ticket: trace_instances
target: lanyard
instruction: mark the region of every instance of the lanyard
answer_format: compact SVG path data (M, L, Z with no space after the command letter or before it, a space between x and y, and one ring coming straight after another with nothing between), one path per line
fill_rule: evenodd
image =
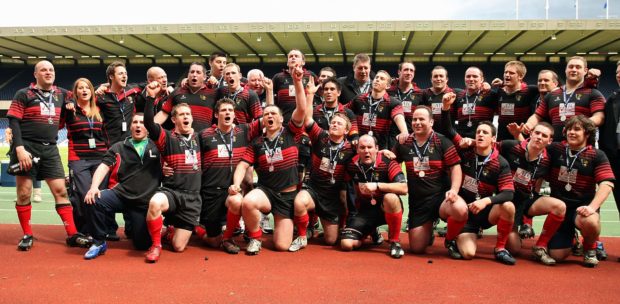
M494 151L492 150L486 157L482 163L480 167L480 169L478 169L478 155L476 155L475 160L475 174L476 182L477 186L479 183L479 179L485 165L489 162Z
M400 89L398 87L397 92L398 98L402 101L406 101L404 100L410 97L410 96L413 92L414 91L412 87L410 90L408 90L404 97L402 97Z
M368 183L372 183L373 181L373 176L374 175L370 174L370 181L368 178L367 173L370 171L374 171L375 164L373 164L367 169L363 169L361 164L360 163L359 159L358 161L356 164L356 165L362 174L363 174L365 182Z
M85 114L89 127L90 138L93 138L94 119L95 118L91 118L86 115Z
M276 137L273 142L274 142L273 148L270 149L269 145L267 144L268 140L269 139L265 137L263 143L266 152L269 156L267 159L269 164L272 165L273 163L273 157L277 149L279 139L283 131L283 129L281 129Z
M334 108L330 112L326 106L325 102L323 102L321 110L322 111L324 116L327 120L328 125L329 124L331 120L331 119L336 112L338 112L338 107Z
M468 108L468 127L471 127L471 114L474 110L475 112L476 103L479 97L480 91L478 91L474 100L473 101L473 107L468 106L470 105L469 98L467 92L465 92L466 107Z
M570 172L572 169L575 163L578 158L579 154L580 154L588 147L586 146L584 147L579 150L573 157L572 162L571 161L569 165L570 151L568 145L566 147L566 158L567 172Z
M230 93L229 91L228 98L229 98L234 101L236 102L236 97L237 97L239 93L243 92L243 87L239 86L235 91L233 95L232 93L232 98ZM230 91L230 90L231 89L227 90Z
M330 165L334 164L338 161L336 160L337 158L339 153L343 147L346 141L346 139L343 139L342 142L335 146L330 143L329 151L329 155Z
M124 105L117 97L116 93L113 93L112 95L114 100L119 104L119 107L123 121L127 121L126 120L124 113ZM123 89L123 99L125 99L126 98L125 93L126 95L125 89Z
M371 95L372 94L368 94L369 111L368 115L369 113L368 119L369 117L369 127L371 131L372 129L372 123L375 118L377 111L376 111L379 104L384 100L382 96L379 100L373 102L373 99Z
M197 163L197 158L195 157L196 153L195 149L194 151L194 147L193 134L191 134L187 140L182 134L178 134L178 138L181 139L180 145L181 147L184 151L186 146L188 151L189 150L192 156L194 164L195 167Z
M566 86L563 86L563 102L565 106L566 109L570 100L574 95L577 90L576 88L567 98L566 90Z
M233 148L233 141L234 125L230 132L230 146L227 144L223 135L219 129L215 129L218 134L220 139L224 144L228 152L229 161L230 169L231 173L233 171L232 166L232 161L234 149Z
M49 92L49 96L47 102L45 99L42 95L44 93L40 90L34 92L46 108L48 110L48 114L50 120L52 116L54 116L51 112L51 110L53 106L53 100L54 90L52 90Z
M358 87L359 93L360 94L362 94L367 93L370 87L371 81L369 80L365 82L363 86Z
M418 147L417 142L415 139L415 135L413 139L414 141L413 147L414 146L416 154L419 160L421 161L421 159L425 156L427 151L428 151L430 145L430 141L433 137L434 136L434 132L431 133L431 134L423 146L424 146L424 149L421 154L420 151Z
M542 159L543 152L541 150L541 153L539 153L533 172L531 176L529 189L530 191L530 196L532 199L534 190L534 185L533 181L534 181L537 171L538 168ZM529 150L527 145L526 144L525 154L525 158L527 161L529 154Z

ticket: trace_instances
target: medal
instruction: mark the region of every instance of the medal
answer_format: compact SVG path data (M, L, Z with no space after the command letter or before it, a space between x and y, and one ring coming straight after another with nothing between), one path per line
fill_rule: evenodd
M371 202L371 205L376 205L377 202L376 201L373 197L370 202Z
M480 200L481 198L479 194L476 194L475 198L476 200Z
M274 167L275 166L271 165L269 167L269 172L273 172L274 171Z
M48 122L50 125L54 124L54 122L52 118L48 118Z
M566 116L564 115L563 114L560 118L561 121L565 121L566 120Z
M419 171L418 175L420 176L418 177L424 177L425 175L425 171Z
M373 136L373 132L371 129L368 133L369 136Z
M330 182L332 185L336 183L334 182L336 182L334 178L332 177L330 180Z
M467 126L468 127L472 127L472 125L473 125L471 121L468 121Z
M567 183L565 186L565 190L569 192L571 191L572 187L570 183Z
M193 164L193 167L192 167L195 172L196 170L197 172L198 168L197 164Z
M533 199L534 197L533 193L530 193L529 196L530 199Z

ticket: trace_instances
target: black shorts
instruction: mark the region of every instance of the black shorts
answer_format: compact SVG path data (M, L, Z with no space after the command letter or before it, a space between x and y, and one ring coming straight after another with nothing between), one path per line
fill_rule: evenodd
M515 214L514 227L517 227L523 224L523 216L525 215L529 217L529 210L536 200L542 196L534 194L533 198L528 197L530 196L525 196L517 191L516 190L513 200L515 207Z
M341 239L363 240L374 230L379 226L386 224L384 212L380 208L376 209L366 209L357 213L349 219L349 220L341 235ZM379 202L376 204L379 205Z
M339 220L339 215L343 210L342 205L340 201L340 193L323 193L315 191L311 185L304 185L303 189L308 192L314 202L316 214L323 220L327 221L333 224L337 224Z
M462 233L478 233L479 229L485 230L493 226L495 226L489 222L489 216L492 208L495 204L491 204L486 207L477 214L474 215L470 210L468 213L468 219L466 224L461 232Z
M178 190L173 190L165 187L161 187L157 190L167 196L169 204L169 209L163 214L166 218L166 223L175 226L173 227L192 231L198 225L199 221L202 204L201 203L200 193L196 191Z
M266 195L269 200L271 207L271 212L276 215L289 219L294 219L294 207L293 205L295 197L298 192L297 190L289 192L277 192L263 186L259 185L256 189L263 191L262 192Z
M45 144L27 140L23 140L23 145L25 150L32 154L33 158L32 167L28 172L20 172L12 175L21 176L31 176L35 180L65 178L65 174L57 146L54 144ZM16 153L10 153L10 165L15 164L19 162ZM38 158L37 164L33 161Z
M228 191L226 188L218 187L203 187L201 191L202 207L200 219L200 224L204 225L207 233L207 237L218 237L222 232L222 222L226 221L227 208L225 204L228 195Z
M443 192L441 195L437 195L433 197L424 200L414 201L412 200L413 196L409 196L409 202L408 225L409 229L421 226L428 222L432 222L439 218L439 210L441 205L445 199Z
M564 249L572 247L572 242L575 236L575 231L576 227L575 222L577 214L576 212L576 208L567 208L564 220L561 225L553 236L550 240L548 244L548 249Z

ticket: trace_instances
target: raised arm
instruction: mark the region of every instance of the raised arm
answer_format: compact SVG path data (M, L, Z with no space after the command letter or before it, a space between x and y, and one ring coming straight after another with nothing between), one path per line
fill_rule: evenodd
M295 87L295 91L296 107L291 117L292 122L297 126L300 127L302 126L306 113L306 98L305 91L302 80L303 80L303 70L301 66L298 66L292 69L291 68L291 73Z
M156 81L153 81L146 86L147 93L145 106L144 111L144 124L149 133L149 138L156 140L159 138L161 131L161 127L155 122L154 115L154 100L157 95L162 88L160 84Z

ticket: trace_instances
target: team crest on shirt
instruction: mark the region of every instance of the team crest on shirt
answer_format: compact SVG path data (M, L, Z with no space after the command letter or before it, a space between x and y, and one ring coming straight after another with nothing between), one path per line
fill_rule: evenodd
M501 102L503 101L503 96L500 96L498 101Z
M517 95L516 98L517 101L521 101L522 96L521 95Z
M58 102L59 100L58 95L54 94L53 97L54 101Z
M128 103L133 103L133 97L129 96L128 95L127 100L130 102Z
M485 168L482 173L484 175L482 176L487 176L489 173L488 169Z
M382 112L384 108L383 103L382 105L381 101L377 108L377 112Z
M342 159L344 158L345 154L344 152L339 152L339 158Z
M180 100L183 100L187 98L186 95L182 94L184 95L181 95Z
M587 167L589 163L590 162L586 159L580 159L581 163L582 163L583 167Z
M202 95L200 95L200 99L203 101L207 100L206 99L206 96Z
M583 94L576 94L576 100L579 101L581 99L582 95Z
M429 144L429 146L428 150L431 155L434 151L434 144L430 143L432 144Z
M519 158L515 158L513 162L515 162L513 163L519 165L520 163L520 162Z
M558 96L557 95L554 101L560 101L560 97Z

